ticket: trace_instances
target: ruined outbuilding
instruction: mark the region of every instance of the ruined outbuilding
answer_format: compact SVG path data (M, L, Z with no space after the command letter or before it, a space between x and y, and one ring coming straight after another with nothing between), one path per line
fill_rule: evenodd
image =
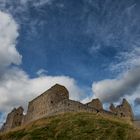
M110 111L120 117L123 117L133 120L134 116L130 105L126 99L123 99L122 104L119 105L115 107L112 103L110 106Z
M7 131L18 126L21 126L23 117L23 108L21 107L17 108L18 109L14 108L7 116L6 121L3 125L1 129L1 131Z
M7 116L6 122L3 125L1 129L1 131L8 131L15 127L27 124L32 121L45 117L51 116L67 112L88 112L99 113L103 113L107 115L111 115L120 117L124 117L130 120L134 119L133 118L133 115L131 107L127 101L126 100L125 98L122 103L122 104L116 107L112 104L110 107L110 111L107 111L103 109L103 106L100 100L98 99L94 99L90 102L86 104L83 104L77 101L70 100L69 97L69 93L67 89L63 86L58 84L56 84L48 90L43 93L42 94L31 101L29 102L27 112L24 116L23 113L23 108L21 107L12 110Z

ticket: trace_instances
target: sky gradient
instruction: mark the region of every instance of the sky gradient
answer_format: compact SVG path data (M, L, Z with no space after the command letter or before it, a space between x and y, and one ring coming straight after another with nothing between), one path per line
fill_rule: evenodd
M66 86L70 92L70 98L76 100L83 102L89 101L93 98L100 98L106 107L110 102L118 103L125 97L131 104L134 110L135 116L140 116L140 25L140 4L139 0L79 0L11 0L0 0L0 81L0 93L3 98L0 99L0 103L1 121L7 112L21 104L26 108L28 101L49 88L56 83L62 84Z

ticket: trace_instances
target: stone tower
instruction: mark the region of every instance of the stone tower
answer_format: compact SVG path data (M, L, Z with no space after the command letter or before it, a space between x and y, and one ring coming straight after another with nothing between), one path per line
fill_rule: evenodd
M50 114L56 107L59 102L61 102L66 99L69 99L69 95L68 91L64 86L57 84L55 85L46 91L42 94L31 101L29 103L27 113L24 117L24 119L23 123L27 123L34 120L38 119Z

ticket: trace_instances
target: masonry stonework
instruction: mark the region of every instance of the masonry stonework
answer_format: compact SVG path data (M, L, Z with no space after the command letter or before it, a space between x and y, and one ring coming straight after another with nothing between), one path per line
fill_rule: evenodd
M61 86L57 84L56 85L52 87L48 90L36 98L29 102L27 113L24 118L24 119L23 123L27 123L31 121L35 120L50 114L56 107L59 102L61 102L66 99L69 99L69 94L67 90L64 86Z
M87 103L87 106L95 108L99 111L103 110L103 106L100 100L98 99L93 99L91 102Z
M17 108L18 109L14 108L7 116L6 122L4 123L1 129L1 131L9 131L9 130L18 126L21 126L22 121L23 117L23 108L21 107Z
M131 120L135 119L134 118L134 116L130 105L126 99L123 99L122 104L119 105L115 107L112 103L110 106L110 111L117 115L117 116L122 117L129 118Z
M69 97L69 93L67 89L64 86L57 84L46 91L42 94L31 101L29 102L27 112L24 116L23 113L23 109L24 108L20 107L11 111L7 116L6 122L3 125L1 129L1 131L8 131L15 127L23 125L35 120L45 117L51 116L67 112L88 112L99 113L99 112L103 114L116 116L123 117L127 118L131 120L133 119L133 115L131 107L127 101L126 100L125 98L122 103L122 104L116 107L112 104L110 107L110 111L107 111L103 109L103 106L100 100L98 99L94 99L90 102L86 104L83 104L77 101L70 100Z

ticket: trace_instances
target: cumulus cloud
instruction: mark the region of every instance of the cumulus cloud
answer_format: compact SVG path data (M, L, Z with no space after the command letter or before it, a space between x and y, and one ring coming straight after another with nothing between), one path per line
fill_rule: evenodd
M94 82L92 86L92 89L96 97L100 98L103 102L108 102L117 101L122 97L129 95L129 96L134 94L136 92L140 85L140 67L136 68L127 72L120 76L115 79L108 79L97 82Z
M71 99L78 100L80 99L80 95L81 91L78 87L74 79L67 76L49 76L45 75L30 79L28 75L22 70L17 68L12 68L11 70L7 70L0 81L0 96L2 97L0 100L0 112L3 112L8 111L12 108L17 106L22 105L26 108L28 103L28 101L32 100L35 97L39 95L52 86L57 83L63 85L69 90L70 96Z
M4 67L10 65L11 63L16 64L20 64L21 62L21 56L18 52L15 47L16 45L16 40L19 34L18 33L18 26L11 16L8 14L1 12L0 13L0 45L1 43L0 48L0 67Z
M0 50L0 70L3 69L3 70L0 74L0 97L1 95L0 102L0 112L3 112L3 115L10 111L13 107L16 107L20 105L23 105L26 110L28 102L28 101L33 100L32 99L51 87L52 86L57 83L63 85L68 89L70 94L70 98L76 100L80 100L82 91L81 90L77 85L75 80L73 78L66 76L52 76L46 75L46 71L43 69L41 69L37 72L38 76L34 78L30 78L28 74L24 71L22 69L18 68L15 66L11 66L11 64L15 64L19 65L21 63L21 59L22 57L19 53L16 48L16 41L18 36L19 36L17 23L14 21L13 17L6 13L2 12L0 12L0 45L1 43ZM0 119L0 120L4 118L3 117Z

